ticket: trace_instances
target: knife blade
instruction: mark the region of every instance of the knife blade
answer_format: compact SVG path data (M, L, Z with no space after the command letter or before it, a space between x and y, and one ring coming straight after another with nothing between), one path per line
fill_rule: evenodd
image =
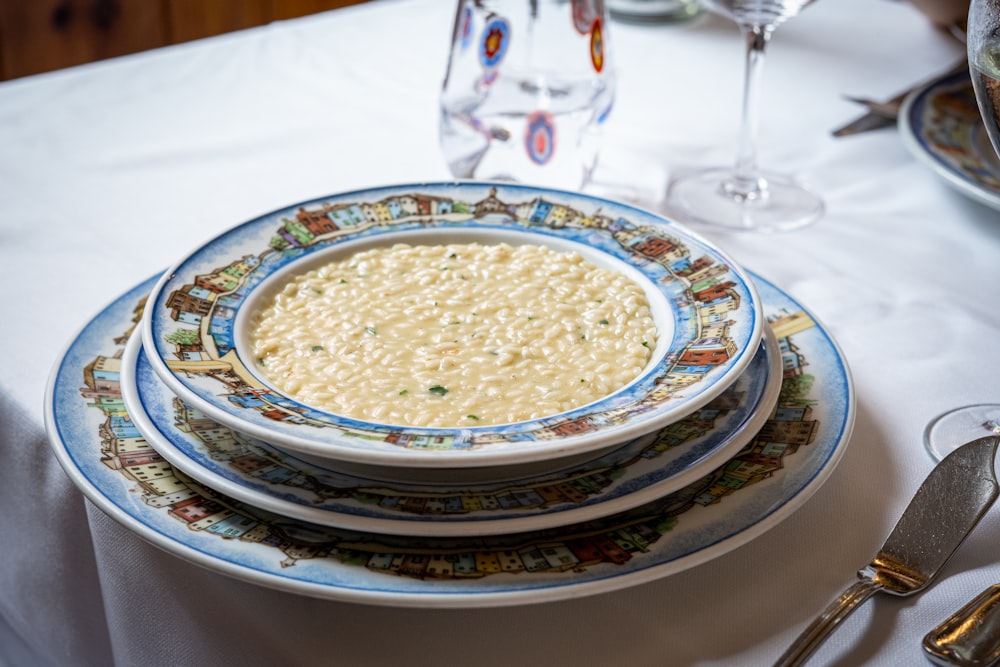
M803 664L827 636L857 607L878 591L906 597L926 589L1000 494L994 463L1000 443L1000 436L995 435L977 439L963 445L944 458L931 472L921 485L884 543L868 565L858 571L856 581L836 599L805 629L776 663L774 667L796 667Z
M848 96L847 99L865 106L869 110L865 114L836 129L831 133L836 137L849 136L896 125L899 110L906 97L915 91L923 88L933 81L950 76L964 70L968 70L968 60L964 58L948 70L928 80L924 80L898 93L885 102L879 102L866 99Z

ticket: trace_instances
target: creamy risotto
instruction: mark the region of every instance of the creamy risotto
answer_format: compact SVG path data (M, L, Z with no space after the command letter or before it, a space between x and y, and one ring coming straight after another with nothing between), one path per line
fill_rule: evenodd
M470 244L418 246L398 245L367 250L293 278L253 319L251 338L260 371L280 390L305 404L343 416L404 426L470 427L501 424L549 416L595 401L630 383L645 366L655 345L656 329L643 289L623 273L595 266L576 253L556 251L540 245Z

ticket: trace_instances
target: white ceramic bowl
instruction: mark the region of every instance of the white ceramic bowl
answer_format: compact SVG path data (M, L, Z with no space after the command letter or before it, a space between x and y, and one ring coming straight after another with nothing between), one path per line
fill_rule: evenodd
M671 423L716 397L740 375L757 352L763 329L760 300L749 276L718 248L675 223L640 209L573 193L508 184L459 182L394 186L335 195L277 210L231 229L200 246L165 273L149 297L142 324L143 346L155 371L178 396L219 423L295 453L346 466L416 469L463 469L579 460ZM629 274L645 289L659 334L650 362L635 381L603 399L551 417L495 426L460 428L425 428L366 422L318 410L282 394L257 373L248 349L246 321L255 305L281 287L291 276L368 247L397 244L477 243L540 244L559 250L576 250L593 263Z

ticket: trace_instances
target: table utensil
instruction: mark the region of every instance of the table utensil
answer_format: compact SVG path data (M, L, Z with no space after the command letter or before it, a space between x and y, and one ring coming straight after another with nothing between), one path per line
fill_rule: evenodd
M833 131L833 135L837 137L848 136L886 127L896 126L900 106L912 89L909 89L884 102L875 101L870 99L850 96L845 96L848 100L859 104L867 108L868 112Z
M839 127L832 132L833 136L838 137L842 137L851 136L889 127L893 127L897 124L896 119L871 110L844 125Z
M902 105L908 96L928 86L930 82L926 81L921 82L904 90L885 101L880 101L862 97L850 96L845 96L846 99L866 107L869 111L861 116L834 130L832 134L837 137L849 136L873 130L896 125ZM968 62L964 59L945 73L938 76L932 80L938 80L956 73L968 70Z
M810 624L775 664L781 667L801 665L846 617L873 594L882 591L899 596L908 596L927 588L995 500L1000 488L993 468L1000 437L990 436L970 441L947 456L934 468L919 488L880 550L868 565L857 572L858 581L851 585Z
M758 87L763 68L766 48L776 27L799 13L812 0L708 0L706 6L736 21L746 42L746 59L739 142L734 166L708 169L678 178L668 185L666 204L670 210L686 220L726 230L768 232L796 229L815 222L825 210L822 199L802 186L791 176L761 170L757 163L757 131Z
M960 667L990 667L1000 664L1000 584L992 586L981 593L930 631L924 638L922 644L929 659L937 665Z
M598 155L602 125L612 107L616 80L610 56L606 3L598 0L481 0L474 3L461 0L456 3L455 27L440 99L439 142L450 170L456 178L507 180L574 189L582 188L590 179Z
M847 96L846 99L850 101L861 105L867 108L871 112L877 115L890 119L895 120L897 116L902 99L894 98L887 102L881 102L867 98Z

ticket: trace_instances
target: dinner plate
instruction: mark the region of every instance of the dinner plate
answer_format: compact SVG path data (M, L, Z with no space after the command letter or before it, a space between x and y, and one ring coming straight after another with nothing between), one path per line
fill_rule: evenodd
M911 153L931 168L955 189L987 206L1000 209L1000 162L991 144L980 116L970 75L967 70L936 79L908 96L901 107L898 122L902 138Z
M486 607L571 598L643 583L707 562L750 541L792 514L829 478L847 445L854 421L855 397L848 368L829 332L796 301L762 279L757 279L783 360L784 378L774 417L743 452L683 490L620 514L552 529L480 538L426 538L396 537L320 526L292 519L229 498L171 468L143 439L123 408L120 388L120 353L152 283L141 284L115 301L83 328L54 367L46 395L46 424L53 452L73 482L101 509L144 539L182 558L239 579L311 596L384 605L422 607Z
M488 535L543 529L597 518L626 510L693 483L733 456L755 436L774 408L782 382L782 356L769 326L756 358L733 384L706 406L661 430L634 440L604 456L548 474L499 482L458 485L428 485L393 483L345 474L314 465L220 425L177 398L151 369L138 336L131 338L122 357L121 389L126 410L145 440L171 464L210 488L257 507L313 523L363 531L420 536Z
M143 344L152 368L179 397L217 422L291 452L324 460L331 468L343 463L413 469L468 468L546 462L598 453L667 425L711 401L741 374L756 354L763 331L760 298L746 272L715 246L673 222L638 208L579 194L512 184L460 182L395 186L336 195L287 207L244 223L203 244L171 268L154 287L142 323ZM417 428L350 419L305 405L270 386L249 350L248 323L256 308L292 276L364 249L401 243L418 244L471 243L541 244L562 251L575 251L596 265L626 273L644 288L659 334L648 365L633 382L601 400L550 417L497 426L458 428Z

